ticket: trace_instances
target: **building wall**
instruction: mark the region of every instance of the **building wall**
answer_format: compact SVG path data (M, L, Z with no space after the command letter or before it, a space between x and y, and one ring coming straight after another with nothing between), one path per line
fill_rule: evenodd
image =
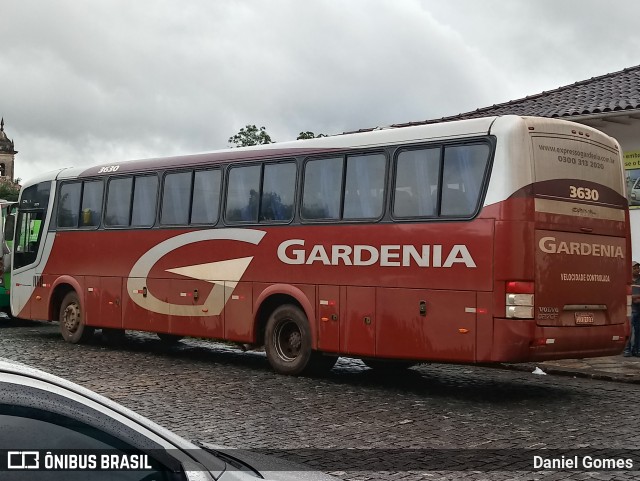
M10 179L10 180L14 180L14 154L0 154L0 164L5 164L5 171L4 176Z

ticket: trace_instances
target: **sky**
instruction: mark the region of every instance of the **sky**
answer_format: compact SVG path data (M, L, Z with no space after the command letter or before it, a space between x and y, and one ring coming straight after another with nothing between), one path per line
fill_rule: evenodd
M640 5L636 0L268 0L90 0L0 0L0 114L5 120L5 133L16 143L16 176L24 180L40 173L58 168L209 151L230 147L228 139L249 123L265 127L274 141L294 140L302 130L328 134L448 116L520 98L640 64L640 30L636 26Z

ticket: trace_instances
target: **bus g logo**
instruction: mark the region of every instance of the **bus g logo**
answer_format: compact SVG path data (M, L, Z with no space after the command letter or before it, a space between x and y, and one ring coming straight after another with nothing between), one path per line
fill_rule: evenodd
M204 264L184 266L167 270L173 273L214 284L213 288L202 305L184 305L169 303L155 297L150 291L146 290L146 297L141 294L146 286L149 273L155 264L163 257L176 249L192 243L214 240L232 240L258 245L265 235L264 231L245 229L210 229L186 233L168 239L158 244L149 250L137 260L130 272L127 281L127 291L131 299L139 306L147 310L161 314L188 317L199 317L219 315L253 258L252 256Z

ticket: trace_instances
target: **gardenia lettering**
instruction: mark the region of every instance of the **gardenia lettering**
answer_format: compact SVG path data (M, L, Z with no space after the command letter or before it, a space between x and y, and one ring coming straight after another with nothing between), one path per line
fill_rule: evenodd
M613 245L585 243L581 242L567 242L563 241L557 242L556 237L542 237L539 242L539 247L543 252L551 254L566 254L586 256L615 257L624 258L622 247Z
M304 249L305 241L301 239L293 239L282 242L279 246L277 252L278 257L283 263L295 265L320 263L326 265L364 266L379 265L384 267L417 265L423 267L449 268L456 264L462 264L469 268L476 268L476 264L466 245L457 244L448 249L441 245L422 245L418 247L411 245L382 245L378 247L367 245L339 245L325 246L316 244L309 249Z

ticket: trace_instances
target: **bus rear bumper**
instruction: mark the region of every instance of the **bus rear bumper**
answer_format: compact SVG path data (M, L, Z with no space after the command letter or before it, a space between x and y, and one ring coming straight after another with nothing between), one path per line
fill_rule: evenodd
M591 326L570 326L548 327L538 326L534 320L517 320L496 318L494 322L494 331L490 362L521 362L594 357L617 355L623 351L629 334L627 323Z

